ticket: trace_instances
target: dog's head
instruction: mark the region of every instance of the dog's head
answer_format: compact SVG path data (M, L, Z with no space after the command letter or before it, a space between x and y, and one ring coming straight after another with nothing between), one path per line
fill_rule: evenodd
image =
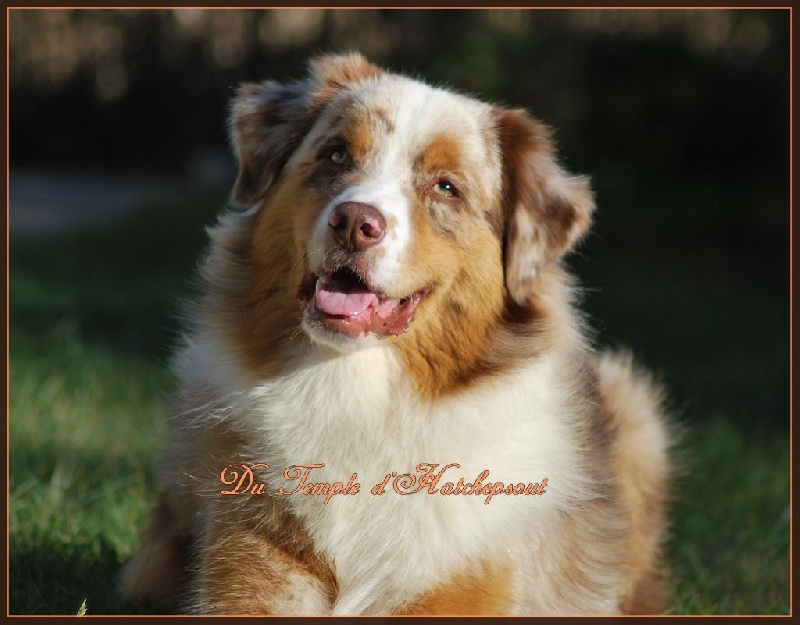
M577 241L589 224L594 202L585 179L568 175L555 163L548 130L524 112L497 107L379 69L358 55L324 56L311 62L309 76L295 83L244 84L232 106L231 137L240 168L231 201L259 211L252 242L254 258L269 272L282 274L281 284L295 292L305 331L317 342L347 347L416 334L438 333L436 341L455 341L466 332L481 332L487 323L501 323L508 308L532 306L539 277Z

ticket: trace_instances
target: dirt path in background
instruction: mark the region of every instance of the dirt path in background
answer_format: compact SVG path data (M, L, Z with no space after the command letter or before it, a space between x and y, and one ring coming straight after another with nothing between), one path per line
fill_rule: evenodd
M12 168L9 174L9 200L8 204L9 234L11 238L28 237L86 225L101 225L121 216L148 202L161 201L171 202L185 197L187 193L232 184L235 174L235 165L226 152L208 151L197 154L185 179L87 172L73 173L33 169Z
M190 187L187 183L175 180L147 177L129 177L93 174L68 174L31 170L12 170L9 175L9 233L12 238L55 232L67 228L105 223L135 209L145 202L156 200L172 200L180 198Z

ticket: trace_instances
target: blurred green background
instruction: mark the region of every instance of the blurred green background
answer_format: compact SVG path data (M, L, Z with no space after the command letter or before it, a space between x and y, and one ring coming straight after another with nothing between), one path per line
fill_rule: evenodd
M153 497L155 459L163 447L170 381L167 363L177 330L180 298L190 293L196 259L205 247L204 229L224 204L235 168L226 148L226 107L236 85L244 80L297 78L310 54L358 49L377 63L507 105L524 107L555 128L561 161L573 172L591 175L599 204L593 233L569 261L583 286L583 302L600 346L627 346L668 385L672 412L686 431L678 454L683 471L673 490L672 531L665 555L671 568L672 613L786 614L789 607L789 10L184 10L11 10L9 14L10 156L10 612L75 614L85 598L89 614L148 612L153 606L121 604L113 593L115 571L130 554Z

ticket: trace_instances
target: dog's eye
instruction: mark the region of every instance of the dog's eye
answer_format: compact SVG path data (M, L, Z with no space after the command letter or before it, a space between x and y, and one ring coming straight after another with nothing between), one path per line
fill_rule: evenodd
M337 165L341 165L347 162L349 155L346 146L336 146L330 150L329 154L329 158L331 162Z
M448 199L458 197L458 190L455 185L448 181L443 179L435 183L433 187L434 192L444 198Z

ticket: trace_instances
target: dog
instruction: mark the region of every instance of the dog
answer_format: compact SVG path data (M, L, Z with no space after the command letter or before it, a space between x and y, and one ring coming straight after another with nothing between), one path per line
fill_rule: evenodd
M570 175L557 163L549 129L523 110L505 108L385 70L354 53L313 58L305 78L289 83L268 82L241 85L231 106L230 137L239 165L229 208L209 230L211 245L201 269L203 293L191 306L191 317L174 365L178 380L171 436L161 471L162 489L139 548L121 575L124 596L177 602L180 610L203 614L435 615L604 614L661 613L667 608L662 554L672 435L661 385L634 367L628 354L595 352L575 303L577 288L562 260L589 228L595 203L587 178Z

